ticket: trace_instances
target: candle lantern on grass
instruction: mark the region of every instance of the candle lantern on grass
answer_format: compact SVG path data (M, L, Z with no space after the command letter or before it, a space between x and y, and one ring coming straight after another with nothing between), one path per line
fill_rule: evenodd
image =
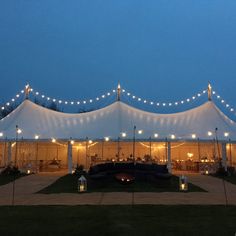
M188 191L188 184L187 177L182 175L181 177L180 175L179 182L179 187L180 191Z
M78 180L78 192L86 192L87 190L87 179L82 175Z

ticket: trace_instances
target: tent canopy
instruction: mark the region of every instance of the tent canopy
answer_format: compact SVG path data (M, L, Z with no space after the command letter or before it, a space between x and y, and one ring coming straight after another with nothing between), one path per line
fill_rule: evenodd
M63 113L50 110L34 103L29 100L25 100L21 105L17 107L14 111L0 121L0 130L3 134L3 138L14 139L16 131L16 124L22 131L19 137L26 139L34 139L35 135L39 135L39 139L49 139L53 138L60 139L84 139L87 137L94 140L108 137L113 140L122 137L122 133L126 134L125 139L133 139L134 126L136 126L136 139L149 139L150 136L154 138L154 134L158 134L158 139L173 138L177 140L193 140L193 138L198 138L201 140L212 140L215 136L215 131L217 127L217 135L219 140L229 140L236 141L236 123L231 120L219 110L213 102L209 101L200 106L193 109L178 113L170 114L164 114L152 113L140 110L130 106L120 101L117 101L107 107L91 112L75 114ZM142 129L142 133L137 131ZM208 135L210 131L213 135Z

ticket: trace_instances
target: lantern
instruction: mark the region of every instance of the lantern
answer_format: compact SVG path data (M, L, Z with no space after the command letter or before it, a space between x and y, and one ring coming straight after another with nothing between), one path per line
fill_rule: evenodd
M209 165L206 165L204 169L204 170L203 174L208 175L210 174L210 170Z
M78 180L78 192L86 192L87 190L87 179L82 175Z
M188 191L188 184L187 177L182 175L181 177L180 175L179 182L179 187L180 191Z
M32 166L30 162L27 166L26 174L29 175L33 172L30 170L32 170Z

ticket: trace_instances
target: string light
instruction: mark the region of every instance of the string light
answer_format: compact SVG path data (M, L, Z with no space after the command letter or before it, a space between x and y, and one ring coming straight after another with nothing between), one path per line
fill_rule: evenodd
M225 137L229 137L229 133L227 132L225 132L224 135Z
M17 134L21 134L22 132L22 130L18 128L17 127L17 132L16 130Z
M116 88L112 90L102 94L102 95L95 98L91 98L86 100L79 101L70 101L54 98L49 97L51 96L46 96L46 95L35 90L28 85L26 85L24 89L20 90L15 96L3 105L0 106L1 111L7 110L10 106L15 104L25 93L26 89L35 97L39 97L47 101L51 101L58 104L68 105L72 106L77 105L82 105L94 103L106 98L117 92ZM189 98L180 100L179 101L161 102L150 101L147 99L142 98L133 94L125 89L122 89L121 92L124 96L127 96L132 99L145 104L153 106L154 105L158 107L160 106L165 107L169 107L183 105L194 101L198 98L207 93L207 90L204 90ZM216 91L212 91L212 95L216 97L219 101L227 110L235 115L236 115L235 109L220 96Z
M157 146L153 145L151 148L154 149L166 149L166 148L165 144L162 144ZM184 141L183 143L175 145L176 146L172 145L171 144L171 149L177 148L186 144ZM150 149L150 146L151 145L146 145L145 143L141 142L139 142L141 145Z
M223 99L222 98L216 91L213 91L212 93L219 101L220 99L221 104L225 106L226 109L235 115L236 115L235 110L232 106Z
M122 90L123 94L129 97L130 97L134 100L138 101L139 102L143 102L145 104L152 105L156 104L156 106L169 107L173 106L174 105L176 106L186 104L184 103L189 103L196 100L196 99L200 97L204 94L206 94L207 90L203 90L203 91L194 95L189 98L180 100L181 101L164 102L158 102L150 101L147 99L139 97L131 93L126 90Z
M6 105L2 105L1 108L2 111L7 109L7 107L11 107L9 106L14 105L15 101L16 103L21 97L23 93L24 95L24 90L21 90L20 92L15 95L15 97L14 97L9 101L4 104Z
M41 93L37 91L38 92L33 92L33 89L31 89L31 93L36 97L40 97L42 99L46 99L46 101L53 101L55 103L67 105L72 105L70 106L76 105L80 105L85 104L83 105L90 103L90 104L95 102L97 101L101 101L99 100L104 99L112 95L112 94L117 92L118 91L114 89L105 93L100 96L97 97L93 99L91 98L86 100L78 101L67 101L62 99L58 99L54 98L52 100L49 96L45 96L43 93L41 96ZM124 88L121 92L125 92Z
M5 105L0 106L0 108L3 112L5 110L12 105L18 100L23 97L22 96L24 93L25 95L25 89L27 89L31 92L34 97L39 97L42 99L44 99L49 102L50 101L54 102L55 103L67 105L78 105L90 103L94 103L95 101L99 101L102 99L104 99L112 95L112 94L117 92L118 91L114 89L100 96L93 99L91 99L80 101L74 102L76 101L67 101L60 99L53 98L53 100L51 97L39 92L38 91L34 92L35 90L28 85L26 85L24 90L23 88L19 93L18 93L9 101L5 103ZM123 88L122 92L126 92Z
M208 136L212 136L213 135L211 131L208 131Z
M54 138L52 138L52 143L56 143L56 139Z

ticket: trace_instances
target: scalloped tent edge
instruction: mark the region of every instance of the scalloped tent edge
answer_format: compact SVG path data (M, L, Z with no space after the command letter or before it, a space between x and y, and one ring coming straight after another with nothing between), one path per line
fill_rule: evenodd
M170 139L192 141L197 138L200 140L212 140L215 136L215 131L217 128L217 136L220 141L236 141L236 123L230 119L215 105L213 101L209 101L195 108L182 112L170 114L162 114L147 112L128 105L120 101L117 101L106 107L91 112L75 114L56 112L43 107L36 104L31 101L26 99L12 112L6 117L0 120L0 130L3 134L2 139L15 139L16 125L22 130L21 136L26 140L33 140L36 134L40 140L48 140L52 138L67 140L71 138L79 140L83 140L87 137L94 140L102 140L105 136L115 140L124 133L126 134L125 140L132 140L134 126L143 133L137 134L137 139L144 140L148 139L158 133L158 140Z

